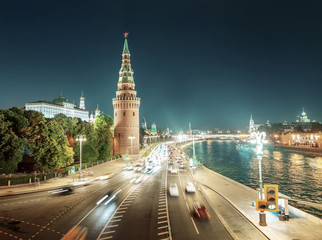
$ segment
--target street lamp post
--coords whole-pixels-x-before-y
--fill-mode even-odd
[[[131,141],[131,164],[133,164],[133,139],[135,139],[135,137],[134,136],[130,136],[129,138]]]
[[[84,135],[77,135],[76,140],[76,141],[80,142],[80,162],[79,175],[80,180],[82,177],[82,142],[85,142],[86,140],[86,136]]]
[[[260,132],[252,132],[251,135],[252,138],[254,138],[254,142],[256,143],[256,153],[258,161],[259,169],[259,179],[260,195],[260,199],[263,199],[263,190],[262,173],[261,162],[263,154],[263,144],[265,139],[266,133],[264,132],[258,133]],[[259,214],[259,225],[262,226],[267,226],[266,219],[266,214],[264,211],[260,211]]]

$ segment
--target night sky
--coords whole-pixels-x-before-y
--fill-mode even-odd
[[[6,109],[15,106],[22,108],[25,103],[42,99],[51,100],[59,96],[61,91],[65,97],[79,106],[79,99],[82,89],[86,100],[86,108],[90,111],[95,111],[97,103],[103,112],[113,116],[112,98],[115,97],[124,39],[123,32],[129,32],[128,40],[137,93],[141,99],[140,118],[145,117],[149,126],[154,120],[158,128],[187,129],[190,121],[193,129],[205,129],[224,128],[235,129],[247,127],[251,112],[256,123],[290,121],[295,121],[301,113],[303,107],[311,120],[322,121],[321,93],[322,85],[322,1],[225,1],[135,1],[81,0],[73,1],[45,0],[19,1],[0,1],[0,109]]]

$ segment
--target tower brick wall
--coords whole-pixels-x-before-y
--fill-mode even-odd
[[[133,71],[131,68],[130,59],[130,55],[127,43],[126,37],[125,39],[122,57],[122,64],[121,69],[119,73],[119,79],[116,94],[116,98],[113,98],[114,118],[114,154],[131,154],[133,149],[133,154],[139,154],[139,116],[140,98],[136,97],[137,93],[135,90],[135,86],[133,78]],[[132,147],[131,144],[131,139],[128,137],[135,137],[132,140]]]

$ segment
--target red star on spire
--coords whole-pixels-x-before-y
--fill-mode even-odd
[[[129,33],[127,32],[125,32],[124,35],[125,38],[127,38]]]

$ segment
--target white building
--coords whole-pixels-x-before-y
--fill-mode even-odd
[[[85,99],[82,94],[81,98],[80,99],[80,108],[76,107],[76,105],[72,103],[71,103],[65,98],[61,94],[60,96],[52,101],[46,101],[42,100],[34,102],[26,103],[25,105],[25,109],[28,110],[32,110],[40,112],[44,115],[45,118],[53,118],[57,115],[63,113],[61,114],[65,114],[68,118],[69,117],[75,118],[73,117],[79,118],[83,121],[85,121],[89,122],[89,113],[85,108]]]
[[[301,115],[300,118],[300,120],[295,121],[298,122],[305,123],[310,122],[310,118],[309,120],[308,117],[304,111],[304,107]]]

